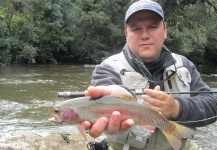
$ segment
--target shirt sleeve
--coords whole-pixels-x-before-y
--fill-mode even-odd
[[[114,69],[114,68],[106,63],[103,62],[99,65],[97,65],[93,72],[92,77],[91,85],[93,86],[106,85],[122,85],[122,82],[120,76]]]
[[[180,104],[180,111],[178,117],[174,119],[174,120],[179,122],[187,126],[192,127],[199,127],[207,125],[213,123],[217,120],[217,101],[214,95],[212,94],[206,93],[202,93],[198,92],[198,94],[193,94],[188,98],[184,98],[176,97]],[[193,63],[185,58],[184,58],[183,62],[185,67],[189,70],[190,74],[191,74],[192,80],[190,84],[190,90],[193,91],[211,91],[210,87],[201,80],[200,74]]]

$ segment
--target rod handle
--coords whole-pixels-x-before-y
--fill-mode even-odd
[[[63,97],[61,98],[74,98],[88,96],[88,95],[87,91],[83,92],[59,92],[57,93],[57,97],[59,98]]]

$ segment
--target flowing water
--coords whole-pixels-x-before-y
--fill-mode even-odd
[[[72,129],[76,133],[75,127],[68,125],[54,125],[48,122],[47,120],[50,116],[47,109],[56,102],[64,99],[57,98],[57,92],[70,91],[83,91],[90,85],[91,75],[94,68],[90,66],[72,65],[35,65],[33,66],[0,66],[0,134],[5,136],[12,133],[24,133],[22,132],[35,133],[45,135],[52,133],[71,133]],[[217,149],[217,121],[216,123],[198,129],[194,140],[205,149]],[[209,67],[199,67],[199,70],[203,79],[213,90],[217,90],[217,67]]]

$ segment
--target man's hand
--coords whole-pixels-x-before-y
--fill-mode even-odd
[[[142,98],[147,102],[147,106],[157,111],[161,112],[164,117],[169,118],[174,118],[178,116],[179,110],[179,102],[176,100],[175,100],[173,96],[162,91],[160,91],[160,87],[158,86],[156,86],[154,90],[149,89],[145,89],[144,92],[147,95],[142,95]]]
[[[93,125],[89,122],[87,121],[82,122],[82,125],[87,129],[89,129],[89,135],[95,138],[101,135],[104,131],[108,134],[113,134],[121,130],[126,130],[133,126],[134,125],[134,121],[130,119],[124,120],[126,121],[121,121],[121,115],[118,111],[114,111],[111,116],[111,118],[109,121],[107,118],[103,117],[99,118]],[[131,95],[127,90],[117,85],[112,85],[108,86],[104,86],[90,87],[87,89],[88,94],[92,97],[94,98],[98,98],[103,96],[121,94],[126,94]]]

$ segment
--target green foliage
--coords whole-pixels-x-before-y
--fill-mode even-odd
[[[217,18],[217,14],[214,18],[216,18],[211,20],[210,21],[208,25],[209,27],[207,31],[207,44],[205,50],[206,48],[206,54],[205,52],[206,59],[212,62],[217,63],[217,58],[216,60],[217,54],[217,43],[216,45],[217,37],[217,26],[216,22]]]
[[[112,48],[119,43],[123,42],[124,33],[123,30],[123,26],[124,11],[125,11],[124,7],[126,7],[126,3],[121,0],[97,0],[99,1],[91,0],[85,0],[81,1],[74,1],[72,8],[73,12],[68,13],[69,22],[74,23],[70,27],[70,31],[73,35],[73,40],[67,44],[68,53],[72,55],[75,61],[90,63],[97,63],[101,61],[101,58],[107,56],[112,52]]]
[[[183,5],[183,7],[177,7],[180,5],[174,1],[170,4],[168,9],[167,7],[166,16],[166,21],[168,28],[169,34],[166,42],[169,46],[172,51],[186,55],[190,59],[196,63],[200,63],[201,64],[205,63],[206,56],[207,56],[206,51],[207,47],[210,47],[210,45],[215,45],[213,39],[211,42],[210,40],[217,37],[217,33],[216,35],[208,33],[215,28],[217,29],[215,23],[214,23],[217,18],[216,17],[214,9],[209,5],[206,3],[198,3],[194,5]],[[174,7],[177,8],[173,12],[169,9],[174,9]],[[213,23],[215,27],[209,26]],[[215,51],[216,51],[216,48],[211,49]]]
[[[28,64],[29,63],[35,63],[35,58],[37,54],[37,48],[33,47],[33,46],[28,44],[27,42],[26,45],[25,43],[22,49],[24,49],[18,54],[18,58],[16,58],[20,61],[18,62],[22,62],[22,60],[26,60]],[[29,59],[26,59],[27,58]]]
[[[56,63],[60,61],[66,62],[99,63],[103,57],[110,55],[115,52],[115,47],[120,44],[125,42],[124,27],[124,15],[129,5],[136,0],[80,0],[82,1],[74,0],[0,0],[0,63],[10,64],[17,63]],[[183,54],[187,56],[195,56],[190,58],[197,63],[203,63],[205,59],[216,61],[216,42],[217,38],[216,9],[217,5],[215,0],[203,1],[205,0],[189,1],[158,0],[162,5],[165,10],[165,21],[167,25],[169,33],[166,43],[172,51]]]

